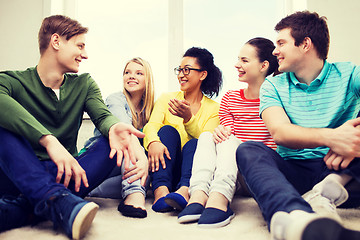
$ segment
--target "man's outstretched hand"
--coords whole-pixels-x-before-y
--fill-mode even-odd
[[[135,166],[136,162],[134,150],[131,143],[131,136],[132,134],[140,138],[144,138],[145,134],[135,128],[131,125],[119,122],[113,125],[109,130],[109,142],[111,151],[109,157],[112,159],[117,153],[117,166],[121,167],[123,157],[126,171],[129,167],[130,160]]]

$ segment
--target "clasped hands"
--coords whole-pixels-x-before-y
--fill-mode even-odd
[[[349,120],[339,127],[333,130],[334,131],[330,138],[329,150],[325,157],[324,156],[324,161],[329,169],[338,170],[344,169],[348,167],[351,162],[357,157],[360,157],[360,117],[355,119]]]

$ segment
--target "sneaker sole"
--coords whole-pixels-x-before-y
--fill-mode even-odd
[[[232,214],[232,215],[228,217],[228,218],[221,222],[210,224],[198,224],[198,227],[203,228],[217,228],[225,226],[229,224],[233,218],[234,218],[235,214]]]
[[[185,215],[179,218],[178,217],[178,222],[181,223],[189,223],[198,221],[201,215],[202,214],[195,214],[191,215]]]
[[[75,240],[81,239],[86,234],[89,229],[98,210],[99,206],[93,202],[89,202],[80,209],[74,220],[72,227],[72,238]]]
[[[325,218],[320,218],[313,221],[307,226],[305,228],[301,236],[301,240],[320,240],[318,239],[325,240],[355,240],[360,239],[360,232],[352,230],[347,229],[337,222],[331,219]],[[289,238],[292,239],[294,238]]]
[[[180,206],[175,200],[166,198],[164,201],[170,206],[174,208],[174,209],[178,211],[182,211],[184,208],[185,207]]]

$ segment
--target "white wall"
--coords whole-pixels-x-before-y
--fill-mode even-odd
[[[0,0],[0,27],[1,31],[0,44],[0,70],[12,70],[19,69],[21,70],[31,66],[35,66],[37,64],[39,57],[39,52],[38,48],[37,35],[43,18],[44,4],[43,0]]]
[[[37,35],[42,19],[50,13],[50,5],[58,0],[0,0],[0,27],[1,31],[0,44],[0,70],[15,69],[24,69],[30,66],[36,65],[39,58]],[[328,19],[331,40],[330,45],[329,61],[352,61],[360,65],[360,49],[358,46],[358,40],[360,36],[357,26],[360,26],[360,17],[358,17],[358,12],[360,8],[360,1],[356,0],[307,0],[306,5],[310,11],[316,11],[321,15],[325,15]],[[65,3],[69,1],[65,0]]]
[[[360,20],[359,14],[360,8],[360,0],[308,0],[307,6],[310,11],[315,11],[319,13],[320,16],[327,16],[330,35],[330,42],[329,61],[333,62],[338,61],[351,61],[360,66],[360,50],[359,46],[360,30],[359,32]]]
[[[38,32],[42,22],[43,18],[53,14],[64,14],[74,18],[76,14],[76,4],[77,0],[0,0],[0,27],[1,31],[0,44],[0,70],[22,70],[36,65],[40,57],[38,43]]]

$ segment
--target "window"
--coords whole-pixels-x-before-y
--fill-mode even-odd
[[[156,98],[163,92],[178,90],[177,80],[172,69],[177,66],[181,59],[181,55],[190,47],[195,46],[206,48],[214,55],[215,63],[222,71],[224,76],[224,84],[220,95],[217,100],[229,89],[235,89],[240,87],[237,78],[237,73],[234,67],[237,60],[239,50],[244,43],[251,38],[260,36],[275,40],[276,34],[273,27],[284,15],[285,3],[289,0],[259,0],[249,1],[227,0],[222,1],[214,0],[178,0],[183,4],[175,4],[181,14],[169,14],[169,4],[176,0],[136,0],[132,1],[118,0],[105,0],[100,3],[94,0],[78,0],[77,12],[76,17],[83,25],[89,27],[89,31],[87,35],[87,49],[89,56],[89,60],[84,61],[81,66],[81,72],[90,72],[101,88],[104,98],[114,92],[122,89],[122,72],[126,61],[138,56],[149,61],[154,74]],[[181,40],[179,45],[173,44],[168,35],[173,33],[169,30],[169,21],[174,22],[174,18],[182,19],[182,24],[177,24],[184,29],[180,32]],[[175,59],[169,60],[169,46],[177,48]]]
[[[203,47],[209,50],[214,56],[215,64],[220,68],[223,73],[224,81],[221,93],[219,99],[228,89],[236,89],[245,86],[238,82],[237,71],[234,66],[237,61],[240,49],[245,42],[255,37],[265,37],[275,41],[276,35],[274,27],[281,17],[278,17],[278,11],[281,10],[277,0],[269,0],[265,1],[261,0],[248,1],[228,0],[224,1],[212,0],[199,0],[195,1],[189,0],[184,0],[184,49],[194,46]]]
[[[127,61],[135,57],[141,57],[149,62],[153,70],[156,90],[158,95],[158,88],[165,92],[167,88],[167,49],[168,51],[167,42],[168,38],[167,25],[167,0],[154,0],[150,1],[144,0],[123,1],[115,0],[104,0],[100,3],[96,0],[78,0],[78,9],[77,18],[83,26],[89,27],[86,43],[89,59],[82,62],[81,67],[81,72],[90,72],[92,76],[98,84],[101,89],[104,99],[113,92],[122,90],[122,72]]]

